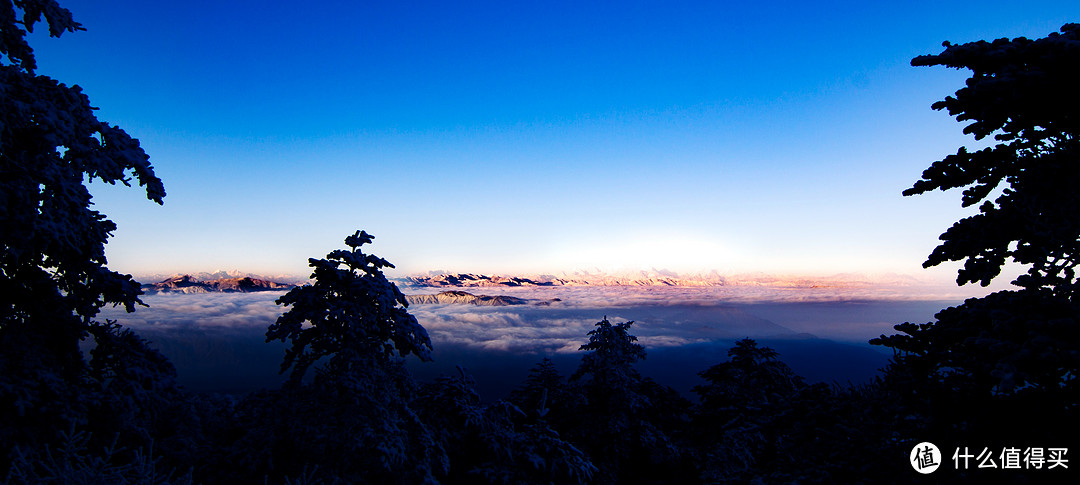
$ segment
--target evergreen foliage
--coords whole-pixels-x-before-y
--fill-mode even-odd
[[[702,459],[706,461],[706,479],[712,482],[772,460],[776,445],[777,426],[788,425],[794,394],[804,386],[800,379],[783,363],[777,360],[777,353],[769,347],[758,347],[754,340],[742,339],[728,353],[730,360],[716,365],[698,374],[709,383],[692,389],[700,396],[701,401],[694,418],[694,431],[705,441]]]
[[[510,484],[587,483],[596,469],[579,449],[560,438],[559,434],[542,420],[522,423],[523,411],[509,402],[501,401],[484,406],[475,390],[473,379],[460,368],[457,376],[442,376],[434,382],[425,385],[416,404],[422,410],[427,422],[438,431],[443,448],[448,452],[450,468],[440,479],[443,483],[487,483]]]
[[[169,400],[159,393],[175,387],[173,367],[144,341],[110,323],[93,321],[101,307],[112,304],[134,310],[140,291],[137,281],[108,269],[103,246],[117,226],[91,207],[91,196],[85,184],[90,181],[129,185],[136,179],[149,199],[160,204],[166,193],[138,142],[118,127],[98,120],[81,89],[35,73],[36,61],[25,35],[43,21],[53,37],[83,29],[53,0],[0,0],[0,243],[4,247],[0,259],[0,470],[11,463],[16,448],[30,454],[29,448],[56,445],[72,426],[92,431],[93,440],[108,440],[118,433],[123,441],[138,436],[142,443],[148,442],[163,422],[154,414],[166,412],[156,404]],[[96,346],[88,363],[80,349],[80,342],[92,337]]]
[[[888,483],[900,481],[914,473],[905,461],[912,444],[897,439],[896,421],[906,413],[899,405],[895,390],[886,386],[880,379],[853,387],[820,383],[809,385],[780,360],[778,353],[767,347],[759,347],[752,338],[738,341],[728,352],[729,359],[698,374],[707,382],[692,389],[701,399],[692,411],[687,446],[695,456],[694,465],[699,475],[688,481],[702,483]]]
[[[172,473],[163,471],[159,465],[160,458],[154,458],[152,447],[145,452],[138,449],[133,451],[134,458],[117,458],[129,453],[114,441],[104,448],[101,453],[89,451],[91,441],[90,436],[83,432],[65,432],[57,449],[46,447],[41,451],[16,448],[15,459],[4,480],[5,485],[61,485],[84,484],[137,485],[180,485],[193,483],[190,475],[176,476]]]
[[[986,287],[1008,259],[1030,266],[1028,272],[1015,282],[1026,289],[1048,288],[1061,295],[1072,296],[1078,289],[1075,269],[1080,259],[1080,182],[1080,99],[1076,90],[1076,80],[1080,74],[1080,24],[1066,24],[1059,32],[1040,39],[1001,39],[953,45],[947,42],[941,54],[920,56],[911,61],[914,66],[942,66],[972,70],[972,75],[957,93],[933,104],[933,109],[946,110],[960,122],[971,121],[963,130],[978,141],[992,135],[997,144],[971,153],[963,146],[955,154],[933,163],[904,195],[922,194],[929,191],[964,188],[962,202],[965,207],[981,203],[978,214],[958,221],[941,236],[942,242],[923,265],[929,267],[948,261],[964,261],[957,283],[978,282]],[[1000,194],[994,201],[987,200],[994,194]]]
[[[424,328],[407,311],[405,297],[384,275],[381,268],[394,267],[387,260],[361,252],[360,247],[374,238],[361,230],[344,240],[349,249],[332,251],[325,259],[310,259],[314,283],[292,289],[276,302],[290,308],[266,331],[267,343],[276,339],[292,341],[280,370],[293,369],[284,389],[258,394],[244,401],[237,414],[245,424],[234,432],[241,435],[237,443],[262,443],[262,454],[236,458],[246,461],[249,472],[279,479],[308,474],[321,478],[357,483],[428,483],[447,467],[446,457],[431,431],[409,404],[418,391],[401,358],[410,354],[429,361],[430,341]],[[323,362],[310,382],[304,382],[305,371],[322,358]]]
[[[642,377],[634,367],[634,363],[645,358],[646,352],[629,331],[633,322],[613,324],[604,317],[588,335],[590,340],[579,349],[589,352],[583,356],[579,367],[570,378],[571,383],[580,387],[583,401],[573,414],[576,418],[568,431],[572,442],[581,444],[598,468],[597,482],[604,483],[643,481],[658,483],[681,480],[681,447],[671,433],[675,428],[665,426],[683,421],[688,403],[671,390]]]
[[[1042,39],[1002,39],[954,45],[946,42],[942,53],[914,58],[913,66],[944,66],[972,70],[972,75],[956,94],[934,104],[933,109],[945,109],[959,121],[970,122],[963,131],[980,140],[992,135],[997,144],[971,153],[965,147],[931,165],[904,195],[963,188],[963,206],[979,205],[979,214],[958,221],[941,236],[942,242],[923,265],[931,266],[947,261],[964,261],[956,282],[989,284],[1009,259],[1027,266],[1027,272],[1013,282],[1019,289],[994,293],[939,312],[934,323],[896,325],[901,334],[877,337],[870,343],[892,347],[896,353],[882,380],[883,387],[895,397],[902,414],[892,425],[909,444],[927,440],[969,440],[1001,445],[1067,438],[1060,423],[1076,422],[1080,365],[1080,296],[1076,272],[1080,247],[1080,139],[1080,98],[1075,87],[1080,70],[1080,24],[1068,24]]]
[[[314,283],[294,288],[277,300],[278,304],[290,307],[266,332],[267,342],[291,340],[281,368],[282,373],[291,368],[290,383],[298,384],[310,366],[321,358],[329,357],[325,371],[335,373],[352,373],[358,368],[389,363],[396,352],[402,357],[412,354],[423,360],[430,360],[431,343],[426,331],[407,310],[408,303],[398,288],[386,279],[381,268],[393,268],[392,264],[381,258],[363,253],[359,247],[372,242],[374,237],[360,230],[345,239],[348,250],[334,250],[324,259],[309,259]]]
[[[563,428],[572,418],[572,414],[583,405],[583,397],[576,383],[572,385],[558,372],[553,361],[546,357],[530,370],[523,384],[509,394],[508,400],[524,411],[526,421],[535,423],[546,422]]]
[[[99,180],[106,183],[130,185],[132,173],[150,200],[161,203],[166,193],[138,142],[119,128],[97,120],[89,101],[78,86],[68,86],[34,72],[36,62],[24,36],[43,16],[53,36],[82,29],[72,18],[69,11],[48,0],[0,1],[0,113],[0,198],[0,234],[5,248],[0,264],[0,296],[5,299],[0,307],[0,322],[5,328],[33,324],[28,322],[48,310],[57,315],[75,314],[80,323],[69,322],[64,345],[70,345],[70,337],[84,336],[87,321],[105,304],[122,304],[130,310],[137,301],[139,286],[128,276],[115,273],[105,268],[104,244],[116,226],[102,214],[90,209],[90,195],[83,181]],[[18,8],[23,10],[21,18],[16,18]]]

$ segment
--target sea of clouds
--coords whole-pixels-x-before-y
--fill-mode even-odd
[[[894,332],[892,326],[906,321],[923,322],[931,320],[935,312],[958,301],[897,300],[866,294],[866,289],[806,288],[537,287],[527,288],[466,288],[473,294],[506,295],[530,299],[535,304],[491,307],[455,304],[411,305],[409,310],[430,333],[436,364],[409,363],[414,372],[424,378],[455,371],[454,366],[463,365],[488,384],[487,397],[497,397],[522,379],[529,368],[543,357],[552,357],[566,374],[573,371],[589,332],[603,317],[614,323],[634,321],[632,332],[650,353],[642,372],[665,379],[687,392],[697,372],[726,359],[726,351],[736,339],[749,337],[777,349],[786,362],[810,380],[857,380],[866,378],[887,362],[887,350],[868,346],[867,339]],[[121,308],[105,308],[100,316],[134,329],[173,361],[184,384],[199,390],[232,391],[278,386],[283,378],[278,373],[286,343],[265,341],[265,331],[285,309],[274,302],[284,291],[252,293],[156,294],[142,297],[149,306],[128,314]],[[405,288],[406,293],[436,293],[446,288]]]
[[[868,294],[863,288],[772,288],[572,287],[464,288],[473,294],[506,295],[530,300],[531,305],[483,306],[456,304],[411,305],[410,310],[437,343],[451,343],[492,350],[543,353],[576,351],[594,324],[605,317],[611,322],[635,321],[634,331],[645,347],[669,347],[732,338],[778,338],[810,335],[846,342],[864,342],[883,333],[892,333],[892,326],[905,321],[928,322],[936,311],[960,301],[943,300],[900,300]],[[285,292],[281,291],[251,293],[158,294],[141,297],[148,306],[129,314],[118,308],[105,308],[101,318],[115,319],[126,326],[154,332],[248,332],[253,329],[264,330],[286,309],[274,303]],[[408,294],[435,293],[446,289],[406,288]]]

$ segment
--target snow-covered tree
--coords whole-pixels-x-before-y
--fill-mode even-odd
[[[419,397],[414,403],[437,434],[449,460],[448,472],[439,479],[444,483],[543,484],[552,483],[588,483],[596,469],[580,450],[562,439],[559,434],[541,419],[530,423],[524,422],[525,413],[514,404],[502,400],[488,406],[482,403],[471,378],[459,366],[457,375],[440,377],[435,382],[423,385]]]
[[[70,86],[36,73],[36,59],[25,37],[41,21],[54,37],[82,29],[69,12],[52,0],[0,0],[0,246],[0,421],[0,446],[5,452],[17,443],[47,443],[70,425],[86,425],[91,408],[112,398],[97,399],[90,396],[127,391],[107,388],[103,372],[126,357],[109,354],[104,347],[94,356],[104,361],[89,367],[78,345],[90,335],[124,343],[123,348],[147,356],[154,354],[142,341],[123,337],[109,325],[93,321],[100,308],[111,303],[133,310],[140,293],[138,282],[106,268],[104,245],[117,226],[92,208],[87,181],[129,185],[136,180],[149,199],[160,204],[166,193],[138,142],[121,129],[97,119],[87,97],[78,86]],[[166,361],[163,372],[166,376],[172,367]],[[120,352],[122,347],[106,346]],[[114,376],[131,375],[122,371]]]
[[[347,483],[428,483],[446,469],[446,457],[431,431],[410,404],[419,390],[405,367],[403,357],[410,355],[430,361],[431,342],[426,331],[408,311],[404,295],[381,271],[394,266],[382,258],[364,253],[360,248],[374,239],[366,232],[358,231],[344,240],[349,249],[332,251],[323,259],[309,259],[314,283],[292,289],[276,301],[289,308],[266,332],[267,343],[275,340],[290,341],[280,372],[292,370],[286,386],[282,390],[254,396],[243,403],[240,419],[250,424],[244,427],[245,443],[260,443],[264,451],[253,457],[238,452],[255,475],[265,474],[282,479],[317,467],[316,475],[329,481],[342,480]],[[315,378],[305,381],[306,371],[318,362]]]
[[[685,470],[679,462],[683,459],[680,447],[671,434],[683,417],[687,403],[674,391],[640,375],[632,364],[645,358],[646,352],[629,331],[634,321],[613,324],[604,317],[589,334],[589,341],[579,349],[589,352],[583,356],[579,367],[570,378],[571,383],[580,386],[584,402],[573,413],[577,418],[566,431],[571,441],[582,446],[598,468],[598,480],[614,482],[639,481],[655,483],[679,482],[679,473]]]
[[[569,385],[565,377],[560,374],[551,358],[545,357],[535,366],[531,369],[524,383],[509,394],[509,400],[525,412],[531,422],[544,421],[560,426],[567,422],[568,414],[581,404],[582,397],[579,390]]]
[[[973,152],[964,147],[932,164],[904,195],[962,188],[963,207],[978,205],[980,213],[958,221],[941,236],[942,242],[923,265],[928,267],[947,261],[964,261],[956,282],[960,284],[977,282],[985,286],[998,275],[1008,258],[1028,266],[1028,273],[1015,280],[1018,285],[1028,289],[1047,288],[1061,295],[1080,295],[1080,283],[1076,270],[1080,262],[1080,167],[1080,102],[1075,81],[1080,74],[1080,24],[1065,24],[1060,31],[1038,39],[1017,38],[956,44],[945,42],[941,54],[919,56],[912,60],[913,66],[940,66],[971,70],[971,76],[955,94],[933,104],[933,109],[946,110],[960,122],[970,122],[963,130],[979,141],[991,136],[997,144]]]
[[[640,376],[632,364],[645,358],[646,353],[643,347],[636,343],[637,337],[628,333],[634,322],[630,321],[613,325],[605,318],[596,324],[596,328],[588,332],[589,342],[580,346],[579,350],[589,352],[582,357],[582,363],[572,376],[571,380],[582,380],[586,385],[594,388],[621,391],[631,388],[636,381],[640,380]]]
[[[698,374],[708,383],[693,388],[701,400],[695,411],[692,428],[701,452],[699,460],[706,481],[713,482],[730,479],[736,481],[745,479],[742,473],[753,468],[767,467],[776,457],[776,451],[785,427],[791,424],[795,393],[803,387],[802,380],[785,364],[779,360],[777,352],[768,347],[759,347],[756,341],[748,338],[737,341],[728,352],[729,360],[715,365]]]
[[[913,66],[941,66],[972,71],[962,88],[932,106],[967,124],[962,131],[978,140],[992,140],[988,147],[973,152],[964,147],[932,164],[904,195],[962,188],[962,205],[978,206],[979,212],[956,222],[940,236],[941,242],[923,265],[928,267],[948,261],[963,261],[956,283],[990,284],[1009,260],[1025,265],[1027,270],[1012,283],[1020,288],[971,299],[935,314],[935,322],[894,326],[902,333],[873,339],[871,343],[894,348],[894,359],[885,370],[884,385],[902,409],[891,426],[910,446],[920,441],[948,440],[1016,442],[1072,439],[1066,423],[1076,421],[1080,400],[1080,281],[1077,277],[1080,249],[1080,99],[1076,85],[1080,70],[1080,24],[1065,24],[1060,31],[1038,39],[1017,38],[944,45],[942,53],[913,58]],[[1002,416],[1039,416],[1034,420],[1002,419]],[[1016,481],[1042,481],[1034,475]]]
[[[309,258],[314,283],[294,288],[277,300],[278,304],[290,307],[266,332],[267,341],[290,340],[291,344],[281,368],[282,373],[292,367],[290,379],[293,384],[299,383],[310,366],[320,359],[327,357],[326,370],[337,373],[350,373],[355,366],[361,368],[388,362],[397,354],[403,357],[412,354],[424,361],[430,360],[431,343],[427,332],[407,310],[408,303],[401,291],[382,274],[382,268],[394,268],[392,264],[378,256],[364,254],[360,246],[371,243],[374,238],[362,230],[344,239],[349,250],[334,250],[323,259]]]
[[[781,399],[803,385],[802,381],[787,365],[778,359],[778,352],[768,347],[759,347],[755,340],[747,338],[738,341],[728,352],[729,360],[713,366],[698,374],[709,383],[692,389],[701,397],[702,406],[719,408],[737,405],[742,406],[753,403],[760,404]]]
[[[149,159],[136,140],[117,127],[98,120],[89,101],[78,86],[69,86],[35,73],[36,63],[24,37],[43,16],[53,36],[82,29],[67,10],[48,0],[0,1],[0,179],[0,236],[4,248],[0,261],[0,323],[5,329],[25,324],[43,312],[76,315],[81,322],[87,322],[106,304],[123,304],[130,310],[137,301],[140,286],[129,277],[106,269],[104,245],[116,226],[101,213],[91,209],[91,196],[84,182],[98,180],[106,183],[130,185],[133,175],[146,192],[147,198],[160,204],[165,194],[162,182],[155,175]],[[63,333],[80,337],[86,329],[76,326]],[[59,344],[71,346],[70,338]]]

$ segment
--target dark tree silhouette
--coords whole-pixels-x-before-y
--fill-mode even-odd
[[[644,482],[657,483],[680,482],[685,471],[682,450],[675,438],[668,433],[682,423],[688,403],[673,390],[642,377],[632,365],[645,358],[646,352],[629,331],[633,322],[612,324],[604,317],[589,334],[589,342],[579,348],[587,352],[578,368],[570,378],[572,384],[580,387],[583,399],[579,409],[572,412],[576,417],[567,430],[572,442],[582,445],[598,469],[598,481],[607,483]]]
[[[579,390],[569,385],[566,379],[558,372],[553,361],[549,358],[545,357],[534,367],[530,371],[524,383],[512,392],[509,397],[510,401],[523,410],[530,421],[545,421],[561,427],[568,422],[569,414],[581,404],[581,396]]]
[[[631,364],[645,358],[646,353],[643,347],[636,343],[637,337],[628,333],[633,321],[613,325],[605,318],[596,324],[596,328],[588,332],[589,342],[580,346],[579,350],[589,352],[583,356],[579,367],[570,378],[575,381],[582,381],[584,385],[597,389],[615,390],[621,392],[627,392],[641,377]]]
[[[294,288],[277,300],[278,304],[291,307],[266,331],[267,342],[291,340],[291,346],[286,353],[280,372],[293,368],[290,378],[292,383],[298,384],[310,366],[321,358],[328,357],[327,369],[336,372],[349,372],[354,365],[362,368],[375,364],[389,362],[396,352],[402,356],[413,354],[423,360],[430,360],[431,343],[426,331],[407,310],[408,303],[398,288],[386,279],[381,269],[395,267],[384,259],[363,253],[359,247],[372,242],[374,237],[360,230],[344,240],[350,250],[334,250],[324,259],[309,259],[314,283]]]
[[[758,346],[752,338],[738,341],[728,352],[729,359],[698,374],[707,382],[693,389],[700,397],[700,402],[693,410],[688,436],[696,454],[694,462],[704,483],[889,483],[897,480],[897,473],[912,472],[903,460],[887,459],[896,455],[893,419],[896,402],[877,381],[854,387],[831,386],[821,383],[808,385],[784,363],[772,348]]]
[[[1025,288],[1047,288],[1069,296],[1078,290],[1075,268],[1080,260],[1080,168],[1080,99],[1075,82],[1080,75],[1080,24],[1066,24],[1059,32],[1040,39],[1002,39],[954,45],[946,42],[942,54],[921,56],[911,60],[914,66],[944,66],[973,71],[964,88],[932,106],[936,110],[945,109],[960,122],[970,121],[963,131],[980,140],[992,135],[998,144],[971,153],[962,146],[956,153],[932,164],[904,195],[919,194],[934,190],[964,188],[962,202],[965,207],[980,203],[980,213],[959,221],[941,236],[942,242],[923,265],[928,267],[947,261],[965,261],[957,280],[959,284],[978,282],[986,287],[1009,258],[1031,267],[1016,283]]]
[[[580,450],[565,441],[545,421],[522,422],[523,410],[508,402],[500,401],[488,406],[483,405],[475,390],[473,380],[459,366],[457,375],[440,377],[433,383],[423,385],[419,397],[414,403],[421,412],[426,421],[436,432],[449,458],[448,472],[438,478],[443,483],[489,483],[512,484],[587,483],[596,469]]]
[[[697,386],[693,389],[701,398],[703,407],[726,407],[738,402],[768,402],[778,396],[790,393],[803,385],[801,379],[788,366],[778,359],[778,352],[768,347],[758,347],[755,340],[747,338],[737,341],[728,353],[729,361],[720,363],[698,374],[710,384],[706,386]]]
[[[257,393],[241,402],[236,412],[236,423],[222,438],[234,434],[225,459],[244,466],[235,478],[241,481],[263,476],[279,480],[313,473],[315,478],[350,483],[430,483],[447,468],[446,457],[435,436],[410,404],[420,390],[404,366],[403,357],[410,354],[429,361],[431,344],[425,329],[407,312],[405,296],[382,274],[382,268],[394,267],[384,259],[363,253],[359,248],[374,238],[362,230],[344,239],[349,250],[334,250],[324,259],[309,259],[314,283],[290,290],[276,302],[290,307],[266,332],[266,342],[291,340],[280,371],[293,370],[283,390]],[[311,382],[304,379],[307,369],[323,360]]]
[[[727,479],[745,480],[744,471],[766,467],[777,459],[777,437],[781,434],[778,429],[790,425],[794,395],[805,384],[786,364],[777,359],[778,354],[770,347],[758,347],[756,341],[744,338],[728,351],[729,360],[699,373],[708,383],[692,388],[701,400],[695,412],[692,429],[700,448],[704,479],[710,483]]]
[[[128,331],[119,331],[114,324],[93,321],[103,305],[122,305],[132,312],[141,292],[137,281],[108,269],[104,246],[116,226],[104,214],[91,209],[91,196],[85,184],[90,181],[129,185],[135,178],[151,200],[160,204],[166,192],[138,142],[120,128],[98,120],[87,98],[78,86],[69,86],[36,73],[35,55],[24,37],[41,21],[53,37],[82,29],[69,12],[50,0],[0,0],[0,245],[0,397],[0,464],[6,463],[13,446],[49,444],[72,425],[96,431],[96,437],[124,430],[137,431],[142,425],[126,418],[146,414],[138,409],[156,390],[172,386],[173,366]],[[78,344],[92,335],[97,344],[90,363],[85,360]],[[124,402],[123,409],[108,409]]]
[[[11,0],[0,1],[0,53],[8,58],[0,57],[0,169],[0,235],[5,249],[0,264],[1,325],[7,328],[18,326],[45,311],[57,314],[75,314],[84,325],[106,304],[121,304],[132,310],[141,290],[131,277],[107,270],[103,246],[116,226],[99,212],[90,209],[91,196],[83,181],[130,184],[132,174],[145,189],[148,198],[160,204],[166,193],[138,142],[119,128],[97,120],[89,101],[78,86],[70,87],[34,73],[35,61],[20,25],[30,30],[43,15],[53,36],[82,29],[69,12],[52,1],[15,2],[24,12],[19,20]],[[57,333],[80,337],[85,331],[85,326],[76,326]],[[55,344],[71,347],[70,337]]]
[[[971,153],[964,148],[932,165],[905,195],[963,187],[963,205],[979,204],[979,214],[958,221],[941,236],[942,242],[923,265],[932,266],[945,261],[964,261],[957,279],[958,284],[977,282],[987,286],[1009,258],[1029,267],[1014,283],[1020,289],[998,292],[939,312],[934,323],[896,325],[903,334],[874,338],[871,343],[892,347],[896,353],[884,377],[884,387],[901,402],[904,416],[892,424],[905,440],[981,440],[989,445],[1028,440],[1042,441],[1065,437],[1061,422],[1075,422],[1079,391],[1076,377],[1080,371],[1080,301],[1075,270],[1080,257],[1080,115],[1080,101],[1076,81],[1080,76],[1080,24],[1066,24],[1059,32],[1037,40],[1018,38],[953,45],[946,42],[942,54],[915,57],[914,66],[945,66],[972,70],[964,88],[932,107],[946,110],[960,121],[971,121],[964,131],[980,140],[992,135],[997,144]],[[1038,416],[1037,420],[1022,420],[1018,416]]]

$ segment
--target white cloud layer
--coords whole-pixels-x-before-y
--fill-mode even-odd
[[[467,305],[412,305],[409,310],[429,332],[435,351],[435,363],[411,366],[425,380],[454,370],[452,365],[462,364],[486,383],[486,398],[498,398],[519,382],[540,356],[551,356],[570,373],[595,323],[606,316],[613,324],[633,320],[632,332],[650,353],[642,368],[687,392],[695,384],[695,373],[724,358],[733,340],[750,336],[777,348],[805,377],[825,380],[864,379],[883,364],[884,354],[866,347],[867,339],[892,332],[892,325],[906,321],[926,322],[947,303],[942,301],[826,300],[805,292],[790,300],[745,302],[717,300],[715,292],[674,288],[547,288],[517,289],[481,288],[474,292],[542,299],[561,298],[547,306],[529,305],[494,307]],[[252,293],[160,294],[142,298],[151,306],[129,314],[118,308],[105,308],[99,318],[115,319],[149,340],[174,362],[186,385],[198,390],[229,392],[279,386],[284,377],[278,373],[287,344],[279,342],[265,343],[265,331],[285,309],[273,303],[283,292]],[[809,334],[839,342],[807,338]]]
[[[744,337],[758,338],[793,337],[803,333],[836,340],[865,343],[867,339],[892,331],[892,325],[906,321],[927,322],[936,311],[947,305],[941,302],[858,300],[852,291],[839,300],[835,289],[805,289],[705,288],[548,287],[542,288],[473,288],[473,293],[502,294],[541,300],[561,299],[546,306],[533,305],[490,307],[467,305],[412,305],[410,311],[428,331],[436,348],[442,343],[518,353],[576,352],[596,323],[606,316],[612,323],[635,321],[632,331],[645,347],[657,348]],[[142,299],[151,306],[129,314],[118,308],[105,308],[100,318],[114,319],[125,325],[157,335],[168,333],[204,333],[245,334],[257,339],[284,309],[273,302],[284,292],[253,293],[169,294],[148,295]],[[764,292],[775,298],[758,302]]]
[[[105,308],[99,318],[115,319],[123,325],[139,328],[168,329],[212,328],[238,328],[265,327],[273,323],[283,310],[273,302],[285,292],[258,292],[256,293],[212,293],[188,295],[184,294],[166,294],[146,295],[141,298],[150,308],[138,307],[134,313],[127,313],[121,308]]]

